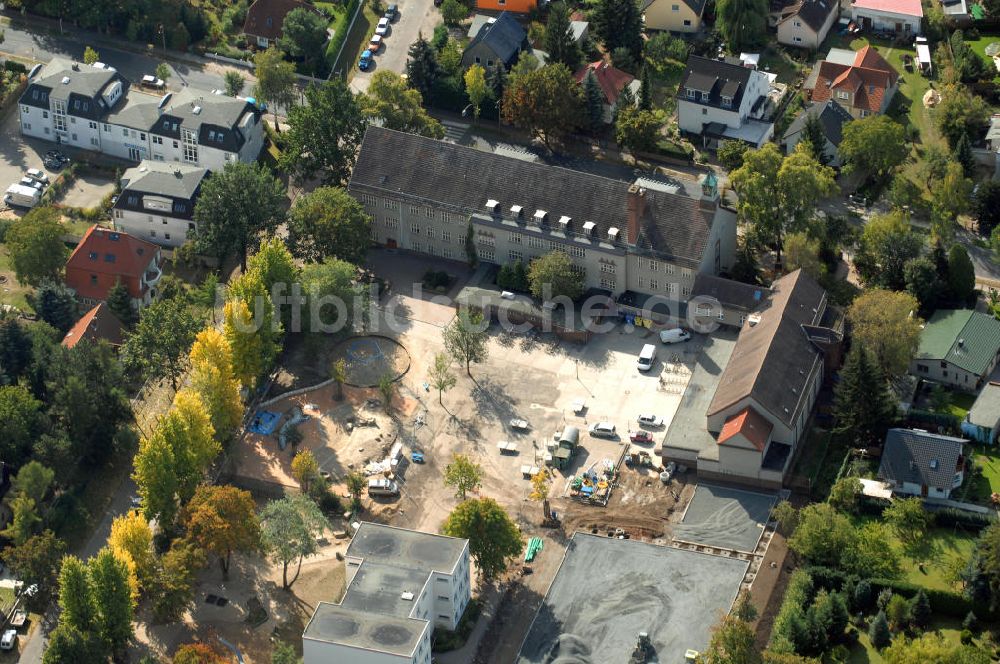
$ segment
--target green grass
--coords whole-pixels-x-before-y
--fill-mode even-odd
[[[977,398],[974,395],[958,392],[951,392],[951,402],[949,406],[948,412],[963,421]]]
[[[11,265],[6,245],[0,245],[0,275],[6,276],[6,281],[0,285],[0,303],[11,305],[23,311],[32,311],[32,309],[28,304],[26,297],[33,289],[29,286],[23,286],[18,283]]]
[[[672,115],[676,107],[676,96],[679,84],[685,70],[685,64],[670,59],[661,69],[654,69],[651,78],[653,92],[652,97],[653,107],[658,110],[662,110],[666,117]]]
[[[1000,33],[980,33],[980,38],[975,40],[966,39],[965,41],[969,44],[974,51],[989,62],[992,63],[992,58],[986,56],[985,49],[991,43],[996,42],[1000,42]],[[1000,77],[1000,72],[997,72],[994,80]]]
[[[341,58],[334,65],[334,71],[340,70],[346,78],[352,77],[357,70],[357,64],[361,54],[367,46],[370,37],[374,32],[374,28],[377,24],[380,16],[375,14],[369,2],[362,2],[362,10],[357,19],[351,32],[347,34]],[[328,57],[332,58],[335,54],[328,53]]]
[[[777,74],[777,83],[793,84],[806,71],[806,65],[795,60],[785,50],[770,45],[761,55],[760,67],[767,72]]]
[[[873,647],[866,631],[862,630],[859,634],[858,642],[850,650],[846,664],[881,664],[884,660],[877,650]],[[960,643],[961,624],[959,620],[935,617],[931,623],[929,632],[936,632],[943,636],[946,642],[956,645]],[[978,640],[973,643],[977,645],[983,645]]]
[[[989,505],[992,493],[1000,491],[1000,453],[997,448],[978,445],[974,447],[974,464],[981,472],[974,472],[965,481],[973,483],[966,490],[965,499],[971,502]]]

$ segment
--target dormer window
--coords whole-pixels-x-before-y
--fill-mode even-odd
[[[721,98],[721,103],[722,107],[726,108],[730,108],[732,105],[732,99],[733,98],[724,96],[722,97]]]
[[[695,90],[691,88],[687,88],[686,90],[686,94],[689,99],[695,99],[697,94]]]
[[[849,99],[849,93],[844,91],[838,91],[837,95],[838,99],[842,99],[845,100]]]

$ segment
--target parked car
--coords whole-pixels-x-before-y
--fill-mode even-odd
[[[390,19],[383,16],[379,21],[376,28],[375,34],[381,36],[385,36],[389,33],[389,29]]]
[[[22,186],[36,189],[40,191],[45,187],[41,182],[26,176],[22,177],[18,183]]]
[[[645,444],[653,442],[653,436],[650,432],[643,430],[635,430],[629,432],[629,438],[631,442]]]
[[[367,71],[370,67],[372,63],[372,52],[369,50],[365,50],[361,55],[359,61],[358,66],[361,71]]]
[[[156,89],[161,89],[165,86],[165,82],[161,79],[156,77],[157,76],[147,74],[142,76],[141,82],[141,86]]]
[[[654,428],[663,427],[664,421],[662,417],[652,414],[640,414],[637,419],[638,423],[643,426]]]
[[[4,631],[1,639],[0,637],[0,649],[5,650],[13,650],[15,644],[17,639],[17,631],[13,629],[9,629]]]
[[[370,478],[368,481],[368,492],[369,496],[398,496],[400,492],[398,485],[395,481],[384,478]]]
[[[45,185],[49,185],[49,178],[44,172],[39,169],[31,168],[26,171],[26,176],[40,182]]]
[[[660,331],[659,335],[661,343],[666,344],[680,343],[690,340],[691,336],[690,332],[681,328],[673,328],[675,329],[663,330]]]
[[[383,39],[381,35],[376,34],[371,37],[368,47],[367,51],[368,50],[374,55],[380,50],[383,43]]]
[[[596,422],[589,427],[588,431],[591,437],[612,439],[617,437],[616,428],[614,424],[607,422]]]
[[[390,22],[395,20],[398,15],[398,8],[397,4],[389,4],[384,14],[385,18],[389,19]]]

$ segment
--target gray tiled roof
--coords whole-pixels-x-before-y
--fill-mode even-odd
[[[831,144],[838,147],[842,139],[844,125],[853,120],[852,116],[835,101],[831,99],[820,103],[815,103],[800,113],[790,125],[783,138],[787,140],[791,137],[803,131],[809,116],[818,116],[824,134]]]
[[[952,489],[952,483],[962,452],[965,440],[921,431],[895,428],[888,431],[882,454],[878,475],[881,479],[898,483],[905,482],[948,490]]]
[[[723,372],[708,412],[709,416],[724,410],[748,396],[790,428],[798,418],[803,395],[808,388],[811,374],[815,364],[822,359],[822,352],[812,342],[803,326],[818,324],[825,305],[826,293],[820,285],[800,269],[773,282],[770,297],[760,311],[760,321],[743,328],[731,357]]]
[[[20,104],[48,109],[50,95],[68,99],[67,114],[92,119],[100,119],[110,110],[100,95],[111,82],[117,80],[121,82],[123,100],[128,89],[128,81],[116,71],[109,69],[99,69],[88,65],[75,63],[59,58],[54,58],[31,81],[19,99]],[[120,99],[116,105],[120,107],[122,103]]]
[[[488,23],[480,29],[465,50],[467,51],[481,44],[497,55],[499,59],[506,63],[511,61],[526,39],[526,33],[512,13],[503,12],[494,22]]]
[[[395,194],[452,207],[465,213],[484,212],[486,200],[497,199],[504,210],[519,204],[530,215],[536,209],[546,210],[553,220],[566,215],[572,218],[573,228],[577,233],[585,221],[594,221],[597,238],[605,238],[610,227],[618,228],[623,238],[628,234],[628,189],[632,183],[565,168],[515,159],[456,144],[373,126],[366,131],[349,187],[352,192],[364,190],[380,195]],[[628,244],[694,268],[700,264],[715,214],[715,205],[703,206],[698,198],[650,188],[646,190],[645,212],[640,220],[638,238],[626,238]]]
[[[815,32],[819,32],[831,13],[839,11],[839,0],[796,0],[781,11],[783,21],[796,16],[803,21]]]
[[[1000,422],[1000,382],[990,381],[983,387],[968,414],[968,421],[974,425],[992,429]]]
[[[686,69],[677,92],[677,97],[687,101],[721,108],[722,90],[726,91],[726,96],[732,97],[731,109],[739,109],[750,79],[754,75],[763,75],[741,65],[699,56],[691,55],[687,61]],[[695,100],[687,98],[685,88],[692,88],[709,94],[708,100]]]
[[[703,296],[712,297],[716,299],[724,306],[750,311],[761,305],[764,300],[769,296],[769,289],[763,286],[748,284],[708,274],[700,273],[696,276],[692,291],[692,297]]]
[[[189,219],[193,217],[194,200],[205,177],[208,173],[207,169],[185,164],[174,163],[170,164],[146,160],[140,166],[126,170],[122,178],[123,190],[113,206],[117,209],[126,209],[143,211],[141,196],[147,194],[166,197],[174,200],[173,212],[172,216]]]

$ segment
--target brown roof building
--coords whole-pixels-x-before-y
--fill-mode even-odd
[[[295,9],[303,8],[321,14],[313,5],[297,0],[255,0],[248,10],[243,29],[243,33],[253,40],[258,47],[266,49],[282,36],[283,23],[287,15]]]
[[[863,118],[871,115],[885,113],[898,87],[899,73],[869,44],[856,52],[840,49],[832,49],[825,60],[818,63],[805,85],[815,103],[833,99],[855,118]]]
[[[70,349],[83,341],[92,341],[105,340],[113,346],[119,346],[123,343],[122,324],[105,302],[101,302],[81,317],[67,333],[62,341],[63,346]]]

